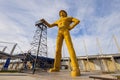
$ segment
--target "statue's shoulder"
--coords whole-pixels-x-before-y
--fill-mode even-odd
[[[66,20],[70,20],[70,21],[74,18],[70,16],[66,18],[68,19]]]

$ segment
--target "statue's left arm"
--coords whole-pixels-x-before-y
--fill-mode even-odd
[[[80,20],[76,19],[77,18],[72,18],[72,23],[69,28],[69,30],[73,29],[76,25],[80,23]]]

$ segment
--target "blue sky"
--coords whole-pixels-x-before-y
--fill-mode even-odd
[[[13,42],[18,43],[18,44],[24,52],[25,51],[29,50],[31,46],[30,45],[33,39],[32,40],[35,30],[36,30],[35,26],[35,22],[43,18],[47,20],[50,24],[59,18],[59,12],[62,8],[68,12],[68,16],[72,16],[79,19],[81,23],[75,27],[72,31],[70,31],[72,38],[72,39],[76,53],[79,56],[86,55],[83,42],[84,40],[87,47],[87,51],[89,55],[96,54],[98,54],[100,51],[98,44],[96,40],[98,37],[100,45],[102,49],[103,53],[107,54],[108,53],[114,53],[119,52],[117,48],[113,39],[113,33],[117,38],[118,43],[120,46],[120,0],[79,0],[75,1],[69,0],[58,0],[60,1],[55,0],[49,1],[51,0],[0,0],[0,41]],[[55,28],[49,28],[48,31],[48,56],[50,57],[54,57],[55,51],[55,44],[57,33],[57,27],[53,27]],[[64,48],[65,48],[63,52],[64,56],[69,56],[68,53],[66,46],[64,44]],[[4,44],[0,44],[1,46]]]

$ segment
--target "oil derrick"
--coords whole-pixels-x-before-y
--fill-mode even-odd
[[[38,58],[40,57],[38,56],[47,57],[47,26],[39,21],[37,21],[35,25],[36,27],[37,25],[37,28],[33,38],[33,42],[31,44],[32,46],[31,53],[35,53],[36,57],[34,58],[34,62],[33,75],[35,72],[36,68],[40,66],[41,65],[40,61],[41,62]]]
[[[33,42],[31,43],[32,47],[31,51],[30,49],[31,53],[35,53],[36,55],[36,52],[38,56],[42,56],[47,57],[47,26],[42,23],[39,21],[37,21],[35,25],[36,27],[37,25],[37,28],[33,37]]]

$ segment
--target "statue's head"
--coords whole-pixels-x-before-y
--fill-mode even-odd
[[[67,12],[64,10],[60,10],[59,13],[60,18],[61,16],[66,17],[67,17]]]

